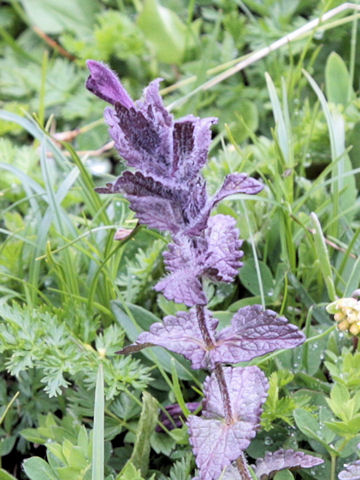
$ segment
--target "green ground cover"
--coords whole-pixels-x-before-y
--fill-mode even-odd
[[[275,0],[218,0],[214,1],[158,0],[18,0],[0,2],[0,361],[0,480],[143,480],[191,480],[195,475],[195,464],[185,425],[162,433],[155,431],[159,410],[176,401],[186,410],[184,403],[201,399],[204,373],[194,370],[181,357],[156,348],[125,357],[115,353],[154,322],[183,308],[152,290],[164,273],[162,254],[169,240],[166,235],[139,225],[126,200],[119,195],[115,200],[95,193],[94,188],[114,179],[125,167],[112,145],[102,116],[104,105],[83,87],[88,74],[84,61],[90,58],[110,64],[134,99],[140,97],[144,87],[154,78],[162,77],[162,97],[176,118],[186,115],[216,116],[209,162],[203,172],[212,193],[218,189],[227,173],[244,172],[262,180],[266,189],[256,197],[234,196],[217,207],[217,212],[236,218],[244,243],[244,263],[234,284],[206,286],[211,309],[224,327],[240,307],[259,303],[278,312],[303,330],[309,340],[297,349],[268,355],[255,362],[269,377],[270,387],[258,434],[246,453],[251,460],[283,447],[301,450],[324,458],[324,464],[313,469],[278,473],[276,480],[304,479],[335,480],[345,464],[357,460],[360,440],[360,355],[356,336],[338,330],[326,306],[338,298],[349,297],[360,285],[360,183],[359,11],[350,7],[307,30],[308,23],[341,5],[341,1]],[[281,39],[281,44],[258,59],[255,53]],[[290,41],[285,36],[303,27],[305,32]],[[124,238],[115,241],[115,231]],[[241,60],[249,64],[239,70]]]

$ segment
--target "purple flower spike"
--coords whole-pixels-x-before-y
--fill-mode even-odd
[[[345,464],[345,469],[340,472],[338,476],[339,480],[360,480],[360,460],[355,461],[350,464],[346,465]]]
[[[92,60],[88,60],[87,64],[90,74],[86,82],[86,88],[100,98],[114,105],[118,103],[122,105],[126,108],[129,108],[134,105],[132,100],[122,85],[117,76],[112,70],[102,63]]]
[[[258,367],[232,368],[224,368],[224,379],[226,383],[232,412],[232,418],[226,421],[224,417],[223,401],[219,385],[214,373],[205,380],[204,388],[205,398],[202,417],[189,416],[188,421],[190,440],[196,458],[196,462],[199,469],[201,480],[217,480],[222,471],[234,461],[249,446],[251,439],[255,436],[259,423],[263,403],[267,395],[268,383],[264,374]]]
[[[287,469],[292,470],[302,468],[312,468],[325,462],[320,458],[300,452],[296,452],[290,449],[286,450],[281,449],[272,453],[268,452],[263,459],[257,459],[255,472],[259,480],[266,480],[272,478],[274,474],[279,471]]]

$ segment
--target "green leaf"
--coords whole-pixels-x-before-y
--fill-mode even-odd
[[[333,52],[328,56],[325,71],[326,92],[328,101],[337,104],[341,104],[345,106],[349,103],[349,101],[354,94],[351,84],[351,79],[344,61],[337,53]]]
[[[310,438],[320,441],[321,440],[317,433],[317,432],[321,431],[318,423],[312,414],[305,410],[301,409],[296,409],[294,412],[294,417],[296,424],[301,431],[303,433]]]
[[[150,438],[156,426],[158,415],[158,404],[155,398],[151,396],[148,392],[143,392],[143,406],[138,425],[137,427],[136,438],[132,454],[129,461],[137,468],[139,468],[143,476],[145,476],[148,470],[150,450]]]
[[[143,480],[143,478],[140,471],[136,469],[132,463],[128,462],[122,471],[116,478],[116,480]]]
[[[280,472],[279,472],[274,476],[274,480],[294,480],[294,477],[292,473],[288,470],[284,470]]]
[[[36,456],[25,460],[23,464],[24,471],[31,480],[58,480],[58,476],[56,474],[49,465],[48,463],[41,458]]]
[[[186,27],[174,12],[162,6],[155,0],[145,0],[142,11],[138,18],[138,26],[143,32],[146,38],[152,45],[155,50],[158,60],[171,64],[180,64],[184,56],[186,41]]]
[[[1,468],[0,471],[0,480],[16,480],[16,478],[11,475],[7,472]]]
[[[70,30],[75,31],[82,30],[86,30],[90,31],[94,23],[96,10],[98,10],[98,6],[97,2],[90,2],[87,0],[63,0],[60,2],[57,0],[20,0],[31,23],[38,27],[46,33],[57,34],[65,30]]]
[[[310,214],[315,231],[314,236],[315,249],[316,251],[320,269],[326,286],[329,298],[332,302],[336,299],[336,295],[335,288],[333,280],[332,273],[329,256],[321,226],[317,216],[314,212]]]
[[[2,457],[9,454],[12,450],[14,446],[16,438],[15,436],[11,436],[9,437],[1,438],[0,441],[0,457]]]
[[[260,295],[260,288],[255,266],[255,262],[252,258],[244,262],[244,266],[240,269],[239,276],[241,281],[246,288],[255,296]],[[263,262],[259,260],[259,265],[263,287],[264,292],[265,296],[272,296],[273,294],[274,283],[273,279],[272,274],[268,266]]]

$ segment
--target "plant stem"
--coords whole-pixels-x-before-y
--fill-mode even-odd
[[[198,305],[196,307],[196,311],[198,322],[199,327],[203,338],[207,346],[212,346],[214,345],[207,327],[205,314],[205,310],[204,306]]]
[[[244,454],[242,453],[238,458],[236,461],[236,465],[239,472],[242,480],[252,480],[252,476],[251,476],[247,467],[247,463]]]
[[[234,422],[233,418],[231,405],[230,398],[225,379],[223,370],[222,365],[218,363],[215,368],[215,374],[219,387],[223,403],[225,415],[226,424],[228,425]]]
[[[335,480],[336,470],[336,455],[332,454],[330,454],[331,458],[331,467],[330,480]]]
[[[222,399],[224,410],[226,424],[229,425],[234,422],[229,392],[227,386],[222,365],[218,362],[215,367],[214,371],[219,387],[220,392]],[[209,332],[206,322],[205,307],[198,305],[196,307],[197,318],[200,331],[207,346],[212,346],[214,345]],[[242,480],[252,480],[248,470],[246,460],[242,453],[236,461],[237,468],[240,474]]]

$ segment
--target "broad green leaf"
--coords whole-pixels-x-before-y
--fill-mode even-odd
[[[251,258],[244,262],[244,266],[240,269],[239,274],[240,279],[244,286],[255,296],[260,295],[260,290],[259,283],[255,267],[255,262]],[[265,296],[272,296],[273,294],[274,283],[273,279],[272,274],[268,266],[263,262],[259,260],[259,266],[261,274],[261,278],[264,292]]]
[[[345,106],[349,103],[349,101],[354,94],[351,84],[351,79],[345,63],[341,57],[333,51],[329,56],[327,60],[325,71],[326,92],[328,101],[337,104],[341,104]]]
[[[24,471],[31,480],[58,480],[58,476],[56,474],[49,465],[48,463],[41,458],[36,456],[25,460],[23,464]]]
[[[148,392],[143,392],[143,406],[138,425],[137,426],[136,438],[132,454],[129,461],[137,468],[139,468],[143,476],[145,476],[148,470],[150,450],[150,438],[156,426],[158,415],[158,404],[155,398],[151,396]]]
[[[57,0],[21,0],[22,4],[29,19],[32,24],[38,27],[46,33],[57,34],[65,30],[75,31],[84,30],[90,31],[94,23],[95,18],[95,14],[98,9],[98,3],[94,1],[82,0],[61,0],[61,3]]]
[[[332,206],[333,210],[332,215],[335,217],[327,233],[334,236],[338,235],[340,219],[343,220],[351,221],[355,213],[354,207],[357,196],[355,185],[355,180],[353,175],[346,175],[352,168],[350,160],[345,148],[345,121],[343,116],[337,108],[330,109],[325,97],[323,93],[315,81],[308,73],[304,71],[306,77],[318,98],[325,116],[329,133],[331,152],[331,159],[334,164],[332,171]],[[347,212],[348,208],[351,211]]]
[[[187,28],[173,11],[161,6],[157,0],[145,0],[142,11],[138,18],[138,25],[143,32],[146,38],[152,45],[155,50],[158,60],[171,64],[180,64],[183,58],[185,50],[187,33]]]
[[[303,433],[310,438],[320,441],[321,439],[317,433],[321,431],[319,424],[314,417],[314,416],[307,411],[302,409],[295,409],[294,414],[294,418],[297,426],[301,431]]]
[[[11,475],[7,472],[1,468],[0,469],[0,480],[16,480],[16,478]]]
[[[1,438],[0,441],[0,457],[7,455],[11,452],[15,443],[16,438],[15,436],[11,436],[9,437]]]

